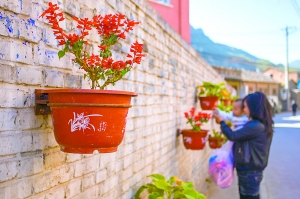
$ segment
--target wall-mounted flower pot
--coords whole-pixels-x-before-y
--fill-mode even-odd
[[[217,106],[218,102],[218,97],[210,96],[208,97],[199,97],[200,101],[200,105],[203,111],[204,110],[212,110]]]
[[[228,99],[222,99],[221,102],[223,102],[224,106],[228,106],[232,105],[232,100]]]
[[[197,150],[201,150],[204,148],[207,138],[207,136],[208,130],[201,130],[200,132],[191,130],[182,130],[183,139],[184,145],[186,149]]]
[[[223,144],[224,140],[225,139],[221,138],[217,139],[216,137],[212,137],[210,135],[208,139],[210,148],[214,149],[221,148]]]
[[[97,150],[101,153],[108,153],[117,151],[117,148],[124,138],[127,113],[130,106],[131,97],[137,96],[138,94],[131,92],[103,90],[81,89],[50,89],[48,90],[43,90],[42,93],[48,93],[49,104],[53,122],[55,139],[60,146],[62,151],[70,153],[90,154]]]

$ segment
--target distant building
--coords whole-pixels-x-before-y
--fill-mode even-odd
[[[171,26],[173,28],[190,44],[191,42],[191,37],[189,19],[189,0],[148,0],[149,4],[161,15],[163,19],[167,21]]]
[[[225,67],[215,66],[213,66],[218,73],[223,76],[226,82],[233,87],[237,91],[237,95],[241,97],[242,98],[251,93],[253,93],[257,91],[263,92],[269,99],[273,99],[276,103],[277,104],[281,104],[279,96],[280,96],[280,82],[270,77],[266,76],[262,73],[258,71],[250,71],[242,69],[242,70]]]
[[[300,72],[295,71],[293,72],[289,72],[289,88],[290,92],[289,101],[295,100],[299,107],[300,105]],[[269,68],[264,71],[263,70],[264,75],[265,75],[274,79],[280,82],[283,87],[285,83],[285,74],[283,68],[282,70],[274,68]],[[283,104],[283,105],[286,109],[286,100]]]
[[[282,70],[274,68],[269,68],[264,71],[263,70],[263,74],[274,79],[278,81],[283,85],[285,84],[285,74],[283,68]],[[300,72],[289,72],[289,80],[293,80],[295,83],[299,83],[298,82],[300,76]]]

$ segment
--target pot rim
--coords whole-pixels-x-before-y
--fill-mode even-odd
[[[58,88],[55,88],[51,89],[42,89],[41,93],[76,93],[83,93],[100,94],[110,94],[115,95],[113,94],[122,95],[129,95],[134,97],[138,96],[138,93],[134,92],[115,90],[106,90],[88,89],[82,89]]]

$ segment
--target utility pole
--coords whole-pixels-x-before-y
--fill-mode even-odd
[[[296,27],[290,27],[286,26],[285,30],[286,34],[286,58],[285,75],[285,84],[286,98],[287,100],[286,105],[287,111],[288,111],[290,107],[290,102],[289,104],[290,99],[288,98],[290,98],[289,87],[289,59],[288,55],[289,55],[288,41],[288,37],[290,32],[288,31],[292,30],[296,30]]]

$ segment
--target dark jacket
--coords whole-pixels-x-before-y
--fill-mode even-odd
[[[235,141],[234,154],[234,159],[235,167],[239,170],[260,170],[260,171],[264,170],[267,165],[268,161],[270,147],[272,139],[272,135],[268,136],[267,132],[265,132],[265,128],[264,124],[257,120],[251,120],[243,126],[244,127],[236,131],[232,131],[229,127],[223,120],[220,124],[222,131],[227,138],[232,141]]]

